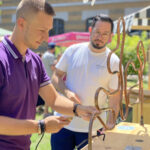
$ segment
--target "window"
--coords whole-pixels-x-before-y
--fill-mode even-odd
[[[64,33],[64,20],[60,19],[55,19],[54,17],[53,28],[53,29],[49,31],[49,36],[55,35],[59,34]]]
[[[12,20],[11,18],[12,23],[15,23],[16,21],[16,14],[12,14]]]
[[[93,17],[89,18],[86,20],[86,31],[88,32],[89,31],[89,27],[90,27],[93,21]]]

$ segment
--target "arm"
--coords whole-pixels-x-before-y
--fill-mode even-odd
[[[12,118],[4,116],[0,116],[0,134],[3,135],[27,135],[35,133],[38,133],[38,127],[39,129],[38,121],[34,120],[27,120],[29,119],[24,120]],[[46,128],[45,132],[52,133],[58,132],[60,129],[66,125],[67,125],[71,122],[66,118],[64,117],[52,116],[50,117],[46,117],[48,118],[44,119]],[[51,97],[50,95],[50,99],[55,99],[54,93],[53,95],[50,91]]]
[[[15,136],[22,135],[29,135],[34,133],[38,133],[38,127],[39,129],[38,121],[34,120],[22,120],[10,118],[8,117],[0,116],[0,120],[1,124],[0,125],[0,134],[3,135],[11,135]],[[50,133],[55,133],[57,132],[66,125],[68,125],[70,122],[71,121],[66,118],[61,116],[62,117],[56,116],[52,116],[50,117],[46,117],[48,118],[44,119],[45,125],[45,132]]]
[[[0,116],[0,123],[1,121],[0,128],[0,134],[5,135],[25,135],[34,133],[38,133],[38,121],[30,120],[20,120],[7,117],[3,116]]]
[[[68,89],[67,89],[63,80],[63,78],[66,74],[66,73],[56,68],[53,74],[52,78],[52,82],[56,89],[68,98],[74,102],[77,103],[81,104],[81,102],[78,96],[74,93]]]
[[[36,133],[38,133],[38,121],[34,120],[21,120],[7,117],[1,116],[0,117],[0,134],[5,135],[26,135]],[[63,117],[53,116],[49,117],[48,116],[45,120],[44,118],[46,128],[46,132],[54,133],[59,131],[60,129],[66,125],[67,125],[71,122],[69,120]],[[52,103],[49,104],[52,105],[56,105],[56,108],[59,107],[57,103],[59,103],[58,98],[59,100],[59,96],[57,96],[57,93],[51,84],[49,85],[44,87],[40,89],[40,93],[46,100],[49,99]],[[65,105],[66,107],[61,111],[65,113],[64,109],[68,109],[68,114],[74,115],[73,114],[72,110],[73,108],[73,104],[70,100],[69,102],[71,103]],[[45,93],[49,93],[50,94],[45,94]],[[56,100],[56,101],[53,100],[57,99]],[[44,94],[43,92],[44,90]],[[46,99],[45,97],[46,95]],[[60,107],[61,109],[61,106]]]
[[[51,108],[57,111],[57,112],[67,115],[74,116],[73,110],[74,106],[74,102],[71,101],[63,96],[59,95],[55,89],[52,84],[50,84],[48,85],[40,88],[39,94],[41,95],[41,96],[45,101],[48,106],[53,107]],[[98,113],[99,113],[96,109],[95,107],[89,106],[78,105],[77,110],[77,114],[85,120],[90,120],[90,118],[92,114],[97,112]]]
[[[55,88],[60,92],[65,95],[67,90],[68,90],[66,87],[64,82],[62,78],[66,75],[66,73],[56,68],[52,76],[52,82]]]
[[[52,108],[53,109],[59,112],[59,113],[63,113],[64,114],[73,116],[74,115],[72,111],[73,109],[74,103],[70,101],[68,101],[68,99],[58,94],[56,90],[55,89],[52,84],[48,84],[47,86],[41,87],[39,93],[41,97],[45,100],[46,104]]]
[[[38,133],[38,121],[34,120],[24,120],[18,119],[2,116],[0,116],[0,134],[3,135],[27,135],[35,133]],[[70,123],[70,121],[64,117],[52,116],[50,117],[46,117],[48,118],[44,119],[46,128],[45,132],[52,133],[58,132],[61,128]],[[53,94],[54,90],[52,93],[50,92],[50,97],[47,97],[53,100],[54,98],[55,100],[55,94]],[[51,92],[51,89],[49,89],[50,90]],[[70,110],[72,113],[71,109]]]
[[[55,69],[55,64],[51,64],[53,65],[50,65],[50,70],[54,71]]]

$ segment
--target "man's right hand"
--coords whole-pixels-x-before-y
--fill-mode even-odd
[[[65,91],[65,96],[69,99],[75,103],[80,104],[81,104],[81,102],[78,96],[74,93],[68,90]]]
[[[65,117],[61,116],[50,116],[44,119],[45,123],[45,129],[46,127],[45,132],[50,133],[55,133],[62,129],[64,126],[69,125],[69,124],[71,120]]]

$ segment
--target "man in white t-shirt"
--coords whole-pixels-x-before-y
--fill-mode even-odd
[[[107,59],[110,52],[110,49],[106,47],[107,43],[112,40],[113,32],[112,34],[113,28],[113,21],[107,16],[102,15],[94,17],[93,21],[92,28],[90,35],[90,42],[86,43],[76,44],[69,47],[64,53],[60,60],[56,66],[56,70],[52,78],[52,81],[57,90],[76,103],[94,106],[94,99],[95,93],[98,87],[102,87],[110,91],[115,91],[118,87],[118,78],[116,74],[114,75],[110,74],[107,69]],[[82,119],[78,117],[74,117],[70,124],[57,133],[56,134],[52,134],[51,138],[51,142],[52,150],[73,150],[77,146],[83,141],[88,138],[88,132],[89,122],[86,122]],[[99,99],[99,104],[100,108],[106,107],[108,106],[115,109],[116,117],[117,118],[119,110],[119,92],[109,98],[108,102],[107,97],[104,92],[100,92]],[[110,62],[110,67],[113,71],[118,70],[119,66],[119,58],[114,54],[112,54]],[[97,119],[95,119],[93,127],[93,132],[103,127]],[[107,123],[108,126],[112,126],[114,122],[112,122],[112,117],[109,116]],[[106,121],[106,113],[101,113],[101,117],[105,123]],[[80,149],[88,143],[86,142],[77,148]],[[64,83],[62,77],[66,75],[66,80]]]

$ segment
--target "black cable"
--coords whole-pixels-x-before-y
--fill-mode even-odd
[[[38,147],[40,143],[44,136],[44,132],[43,132],[41,137],[39,141],[36,146],[35,150],[37,150]]]
[[[93,139],[96,137],[102,136],[103,134],[103,142],[105,139],[105,133],[102,132],[102,128],[98,130],[97,131],[97,135],[92,136],[92,140]],[[88,141],[88,139],[84,139],[86,140],[83,140],[80,144],[76,146],[74,150],[77,150],[80,146]]]

